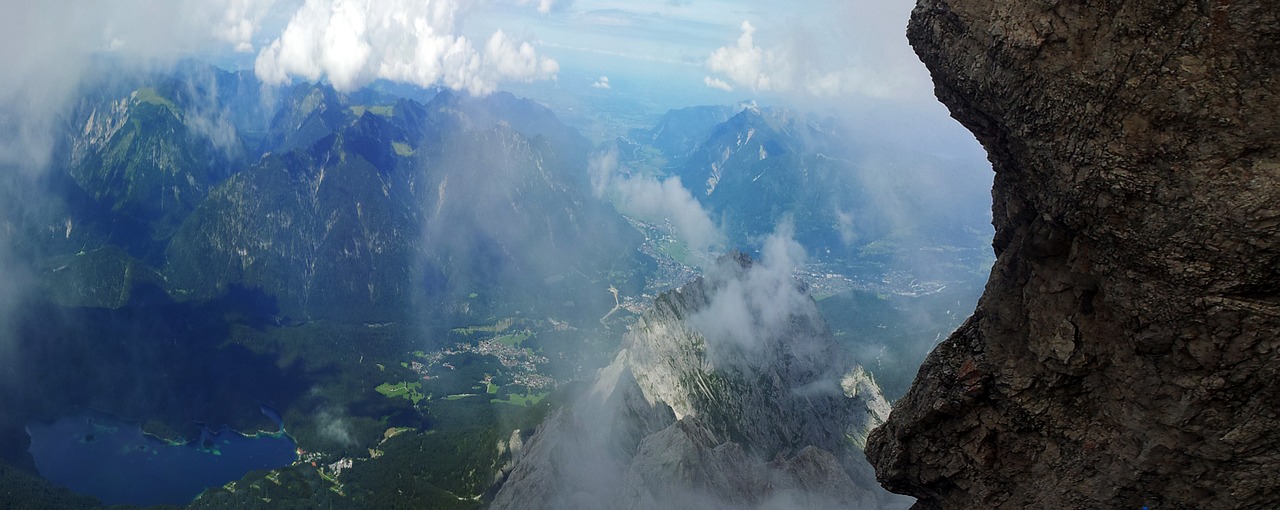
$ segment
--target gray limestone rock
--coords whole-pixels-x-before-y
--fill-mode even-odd
[[[740,256],[726,259],[705,278],[663,295],[625,337],[622,350],[581,399],[549,417],[525,445],[523,454],[496,495],[491,508],[879,508],[908,506],[909,500],[886,493],[874,484],[872,471],[860,452],[869,429],[882,422],[888,406],[874,381],[835,342],[812,302],[789,277],[770,280],[753,271],[769,271]],[[748,316],[750,341],[713,334],[711,314],[727,296],[733,304],[750,302],[752,298],[735,293],[758,291],[768,283],[786,287],[766,289],[771,297],[793,292],[802,299],[769,302],[788,307],[771,319]]]

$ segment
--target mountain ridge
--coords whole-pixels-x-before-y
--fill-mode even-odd
[[[551,415],[522,446],[492,503],[492,508],[643,508],[668,507],[750,508],[792,503],[816,509],[865,504],[894,506],[902,502],[877,491],[859,451],[866,433],[883,419],[889,408],[872,379],[835,343],[813,304],[784,312],[780,328],[762,338],[767,356],[756,359],[716,343],[735,340],[702,335],[713,330],[698,325],[700,314],[714,313],[718,301],[743,290],[734,286],[753,278],[752,262],[744,254],[721,258],[720,270],[662,295],[625,336],[622,349],[578,401]],[[781,284],[795,286],[788,278]]]

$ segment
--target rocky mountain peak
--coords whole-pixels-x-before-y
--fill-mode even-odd
[[[708,274],[662,296],[626,335],[622,349],[581,400],[549,418],[535,434],[494,501],[494,507],[649,508],[696,505],[714,508],[754,508],[791,498],[813,507],[887,504],[894,500],[876,489],[859,451],[868,430],[882,421],[889,407],[872,379],[835,342],[815,306],[790,277],[789,267],[774,261],[755,262],[742,253],[724,256]],[[744,320],[749,332],[732,333],[715,322]],[[755,307],[760,296],[768,296],[773,315]],[[583,481],[582,463],[593,463],[591,484]]]

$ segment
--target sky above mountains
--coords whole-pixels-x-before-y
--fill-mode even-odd
[[[33,92],[34,82],[71,80],[90,54],[108,54],[124,61],[155,64],[193,55],[253,69],[263,81],[280,84],[293,78],[324,79],[345,92],[381,78],[426,87],[440,85],[477,94],[490,93],[504,83],[559,79],[561,70],[592,76],[592,83],[606,89],[619,83],[618,73],[663,75],[665,86],[693,93],[716,91],[733,98],[776,95],[798,99],[864,96],[875,98],[929,97],[928,76],[909,50],[902,32],[913,1],[827,0],[805,2],[689,0],[481,0],[211,0],[110,0],[101,2],[19,2],[9,8],[0,28],[7,79],[0,80],[0,101]]]
[[[602,102],[631,100],[656,115],[670,108],[702,104],[734,104],[743,101],[835,113],[877,126],[873,132],[904,143],[940,147],[937,153],[981,154],[970,136],[947,118],[947,111],[934,99],[928,74],[907,45],[904,33],[913,0],[816,0],[807,2],[698,0],[113,0],[87,3],[58,0],[47,2],[8,2],[0,25],[0,129],[0,163],[43,169],[54,120],[96,57],[105,57],[117,64],[142,69],[162,69],[189,57],[233,69],[250,69],[267,84],[323,80],[344,93],[381,79],[427,88],[443,86],[481,96],[502,88],[552,104],[558,110],[585,109],[571,103],[588,94]]]

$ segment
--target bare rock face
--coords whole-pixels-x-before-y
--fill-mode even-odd
[[[873,432],[866,451],[883,486],[918,498],[923,508],[1280,508],[1280,4],[1272,0],[1173,0],[1087,1],[921,0],[912,16],[908,37],[934,76],[937,95],[988,150],[996,173],[993,193],[997,262],[975,315],[928,358],[909,393],[897,403],[888,422]]]
[[[797,287],[789,270],[781,271],[740,256],[724,259],[704,277],[662,295],[625,337],[622,350],[579,400],[553,413],[530,438],[491,502],[491,509],[642,509],[907,508],[911,499],[891,494],[876,486],[871,469],[860,452],[868,430],[881,422],[889,407],[872,378],[835,341],[812,300]],[[723,304],[748,302],[758,293],[768,296],[774,319],[731,313]],[[746,334],[730,338],[716,334],[716,322],[708,314],[747,322]]]

